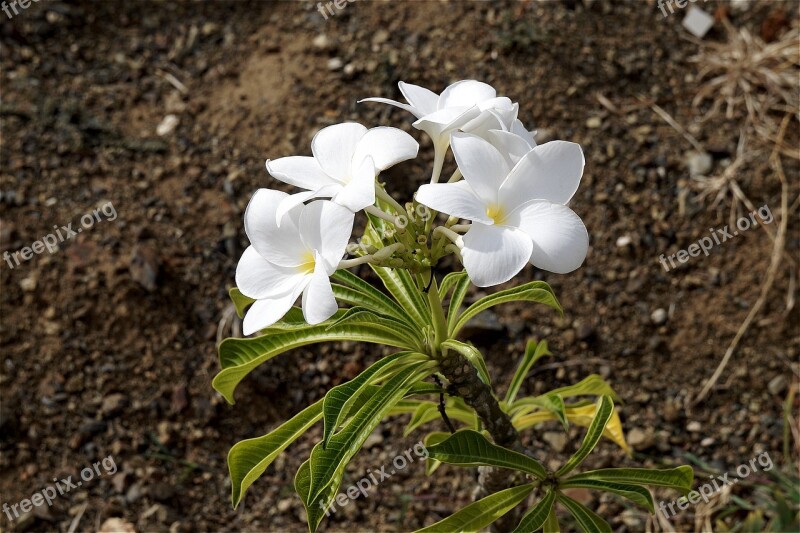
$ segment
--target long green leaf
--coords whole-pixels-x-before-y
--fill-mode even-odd
[[[550,490],[545,493],[543,498],[523,517],[521,521],[514,530],[513,533],[534,533],[543,527],[553,507],[556,495],[554,490]]]
[[[554,389],[536,398],[527,397],[518,399],[509,405],[509,413],[513,416],[518,416],[532,410],[531,407],[541,407],[537,399],[547,395],[557,395],[564,399],[579,396],[610,396],[616,403],[620,400],[609,384],[596,374],[592,374],[576,384]],[[574,404],[567,407],[579,407]]]
[[[352,380],[333,387],[325,395],[322,406],[324,426],[323,441],[323,447],[325,447],[330,438],[348,415],[352,406],[360,396],[363,391],[372,383],[374,378],[382,372],[393,367],[402,367],[404,361],[411,361],[412,357],[417,360],[425,360],[425,355],[410,352],[399,352],[379,360]]]
[[[387,289],[403,308],[412,318],[417,325],[422,327],[431,325],[431,319],[430,312],[419,290],[408,272],[403,269],[394,269],[370,265]]]
[[[423,440],[426,450],[430,447],[440,443],[450,436],[450,433],[435,431],[425,436]],[[426,455],[426,465],[425,467],[426,475],[430,476],[441,464],[441,462]]]
[[[212,381],[212,385],[229,403],[234,404],[233,393],[239,382],[254,368],[274,357],[292,349],[311,344],[329,341],[357,341],[388,345],[403,349],[414,349],[391,328],[380,324],[346,325],[329,329],[327,322],[302,329],[276,332],[249,339],[225,339],[219,346],[219,356],[222,369]]]
[[[569,424],[566,412],[566,408],[563,400],[559,395],[549,394],[533,398],[532,400],[532,404],[537,406],[556,415],[556,416],[566,431],[568,428]]]
[[[239,318],[243,318],[245,313],[246,309],[255,302],[255,300],[243,295],[240,290],[236,287],[229,288],[229,296],[234,304],[237,314]]]
[[[404,437],[409,435],[421,426],[440,418],[440,414],[438,408],[438,403],[428,402],[420,402],[416,409],[412,411],[412,419],[406,427],[403,434]],[[475,426],[475,411],[458,404],[457,399],[450,397],[446,399],[446,411],[450,420],[457,420],[471,426]]]
[[[483,434],[472,430],[460,430],[443,442],[428,449],[429,456],[446,463],[464,466],[494,466],[523,471],[531,474],[540,479],[547,479],[547,472],[544,466],[536,460],[521,453],[507,449],[490,442]]]
[[[556,508],[557,507],[553,506],[544,524],[543,523],[542,533],[560,533],[560,529],[556,512]]]
[[[541,303],[550,306],[563,314],[563,310],[549,285],[541,281],[536,281],[512,288],[504,290],[480,299],[467,308],[464,312],[458,319],[451,333],[452,337],[456,335],[468,321],[482,311],[496,305],[514,301],[529,301]]]
[[[587,533],[611,533],[612,529],[608,523],[592,511],[578,502],[559,492],[557,495],[557,500],[565,506],[576,520],[583,531]]]
[[[535,340],[531,340],[527,343],[524,356],[519,365],[513,377],[505,397],[506,403],[511,407],[525,378],[532,367],[540,358],[551,354],[548,349],[547,341],[536,342]]]
[[[383,385],[378,390],[338,433],[334,434],[329,440],[325,448],[319,443],[312,449],[310,471],[311,478],[308,501],[305,506],[319,505],[319,501],[328,502],[337,493],[345,467],[380,421],[389,411],[395,403],[401,400],[412,384],[428,376],[435,366],[434,362],[426,361],[408,367],[396,375]],[[313,531],[318,524],[311,524]]]
[[[467,271],[461,271],[462,275],[458,278],[448,305],[447,323],[450,334],[454,335],[453,331],[459,317],[462,304],[470,285],[470,280],[466,272]]]
[[[295,490],[305,504],[307,519],[310,531],[314,531],[332,502],[333,497],[316,505],[308,505],[311,480],[310,465],[310,460],[306,460],[301,465],[296,474],[294,482]]]
[[[676,468],[666,469],[622,468],[609,468],[583,472],[570,477],[567,481],[574,482],[589,480],[597,480],[616,483],[625,483],[673,488],[684,493],[691,491],[694,473],[690,466],[685,465]]]
[[[487,385],[491,386],[491,382],[486,363],[483,356],[479,350],[472,345],[451,339],[441,343],[441,347],[451,349],[459,353],[467,359],[476,369],[479,377]]]
[[[596,396],[600,396],[604,395],[609,396],[616,402],[620,401],[616,393],[607,382],[602,379],[602,377],[596,374],[592,374],[576,384],[555,389],[548,392],[551,394],[557,394],[563,398],[588,395]]]
[[[260,476],[279,454],[320,419],[322,412],[322,401],[320,400],[308,407],[274,430],[264,436],[241,441],[234,445],[229,452],[227,460],[232,484],[232,504],[235,509],[238,505],[244,493],[255,480]]]
[[[610,419],[614,411],[614,404],[608,396],[602,396],[598,401],[595,417],[589,427],[581,445],[572,457],[556,472],[556,476],[560,477],[568,473],[580,464],[592,451],[602,436],[606,426]]]
[[[394,331],[398,337],[402,338],[407,342],[409,346],[413,346],[420,350],[425,349],[424,340],[419,333],[420,329],[415,326],[410,326],[401,320],[393,317],[380,315],[368,309],[361,307],[354,307],[349,309],[342,315],[335,320],[331,322],[327,329],[332,329],[336,327],[340,327],[346,324],[375,324],[383,326]]]
[[[534,488],[533,484],[526,484],[499,491],[467,506],[443,520],[417,531],[416,533],[431,533],[476,532],[487,526],[514,508],[527,497]]]
[[[344,291],[336,298],[341,300],[350,299],[357,300],[362,303],[346,301],[352,305],[364,305],[377,312],[400,319],[407,323],[410,326],[415,324],[410,315],[395,301],[366,281],[346,270],[338,270],[332,276],[333,279],[343,284],[338,287],[350,288],[360,294],[360,297]],[[336,284],[334,284],[334,294],[336,295]]]
[[[585,488],[605,491],[614,493],[624,497],[645,508],[651,513],[655,513],[653,499],[648,489],[636,485],[610,482],[606,481],[589,479],[577,480],[568,479],[560,482],[559,489],[570,488]]]
[[[440,301],[444,301],[447,297],[448,293],[452,289],[465,277],[467,277],[466,271],[460,271],[449,273],[444,277],[439,285],[439,295]]]

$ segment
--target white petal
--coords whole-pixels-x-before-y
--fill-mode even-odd
[[[565,205],[573,196],[579,185],[584,166],[583,152],[578,144],[564,141],[552,141],[535,147],[518,162],[511,172],[501,190],[501,204],[518,206],[530,200],[541,199]]]
[[[496,285],[508,281],[522,269],[528,261],[531,255],[532,245],[530,237],[518,229],[507,226],[491,226],[478,223],[473,223],[463,238],[463,244],[462,253],[464,266],[471,280],[476,286],[485,287]]]
[[[474,135],[456,132],[451,135],[451,147],[459,168],[465,179],[479,197],[488,203],[495,203],[497,199],[497,194],[502,184],[505,180],[510,170],[505,160],[498,150],[487,141]]]
[[[456,107],[463,106],[470,107],[479,103],[496,97],[496,90],[487,84],[473,80],[463,80],[450,85],[441,93],[438,103],[438,108],[443,109],[449,107]]]
[[[302,307],[304,317],[309,324],[318,324],[330,318],[338,309],[338,305],[334,297],[330,281],[321,260],[318,259],[310,282],[303,292]]]
[[[528,143],[531,148],[538,146],[534,139],[535,132],[528,131],[519,119],[514,120],[510,129],[511,132],[521,137]]]
[[[445,134],[454,129],[456,129],[479,114],[478,107],[454,107],[440,110],[434,113],[425,116],[416,121],[412,124],[415,128],[425,132],[434,139]]]
[[[367,157],[356,170],[355,174],[351,181],[344,186],[342,190],[333,197],[333,201],[355,212],[374,204],[375,200],[375,168],[371,158]]]
[[[356,148],[359,141],[367,131],[366,127],[357,123],[342,123],[324,128],[317,133],[312,140],[312,153],[322,169],[329,175],[337,180],[347,182],[351,177],[351,165]]]
[[[485,111],[481,111],[479,115],[460,127],[461,131],[479,136],[485,139],[489,130],[498,129],[502,130],[506,127],[500,117],[493,110],[487,110]]]
[[[536,144],[530,145],[526,138],[511,132],[498,130],[490,130],[485,137],[503,156],[510,168],[513,168],[519,160],[531,150]]]
[[[485,133],[490,129],[495,129],[508,130],[517,116],[519,107],[519,103],[512,103],[511,100],[505,97],[499,97],[483,102],[479,105],[480,115],[462,126],[462,131],[476,134],[485,138]]]
[[[422,185],[416,194],[416,201],[435,210],[457,217],[488,224],[492,224],[492,219],[486,214],[487,206],[483,200],[477,196],[467,182],[461,181],[456,183],[438,184],[428,184]]]
[[[262,257],[253,246],[249,246],[242,255],[237,265],[235,278],[237,287],[244,295],[254,299],[275,298],[291,293],[302,281],[304,275],[294,267],[282,267],[274,265]]]
[[[406,99],[420,114],[418,117],[431,113],[437,110],[437,105],[439,96],[426,88],[400,81],[398,85],[401,92]]]
[[[370,97],[358,101],[357,103],[368,102],[372,102],[383,103],[398,107],[412,113],[419,119],[423,114],[417,109],[414,106],[389,99],[377,97]]]
[[[325,264],[327,273],[332,274],[345,253],[346,247],[351,236],[354,219],[354,213],[342,206],[326,200],[320,200],[309,203],[303,210],[300,220],[300,229],[303,241],[309,249],[317,251]]]
[[[297,298],[297,294],[289,293],[287,295],[273,299],[264,299],[256,301],[247,311],[243,321],[243,335],[250,335],[272,325],[283,317],[291,307]]]
[[[518,226],[533,240],[533,247],[529,262],[541,269],[562,274],[570,272],[581,266],[587,254],[589,242],[588,232],[580,218],[570,208],[563,205],[544,201],[536,201],[523,206],[519,212]]]
[[[266,161],[266,167],[269,173],[275,178],[285,183],[305,189],[314,190],[334,181],[325,173],[313,157],[301,156],[291,156]]]
[[[309,200],[316,198],[329,198],[335,195],[343,189],[342,185],[338,184],[327,185],[319,189],[290,195],[281,201],[276,212],[276,221],[279,227],[283,218],[291,209]]]
[[[302,264],[305,251],[300,240],[298,225],[301,207],[297,206],[287,212],[282,218],[279,227],[276,218],[276,213],[279,205],[290,196],[284,192],[268,189],[259,189],[253,196],[247,206],[244,217],[245,231],[251,243],[264,258],[277,265],[290,267]]]
[[[418,143],[407,133],[399,129],[390,127],[377,127],[368,130],[358,143],[352,162],[356,169],[366,157],[372,157],[376,170],[384,170],[400,162],[416,157],[419,147]]]

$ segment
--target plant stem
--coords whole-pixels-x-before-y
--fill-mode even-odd
[[[514,427],[509,416],[501,408],[490,387],[481,381],[474,366],[460,354],[452,350],[448,350],[440,359],[439,366],[442,373],[450,383],[448,389],[451,394],[461,397],[468,405],[474,409],[489,432],[496,444],[524,453],[524,449],[521,443],[518,433]]]

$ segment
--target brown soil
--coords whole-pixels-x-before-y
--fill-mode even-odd
[[[251,194],[259,187],[282,187],[264,171],[264,159],[309,152],[310,137],[321,127],[346,120],[400,126],[420,138],[424,157],[391,170],[388,188],[408,198],[430,162],[430,143],[410,127],[408,114],[377,104],[355,104],[367,95],[399,98],[396,82],[403,80],[439,90],[456,79],[479,78],[521,103],[521,120],[555,138],[580,142],[587,156],[586,173],[572,206],[588,226],[593,243],[586,264],[574,274],[559,276],[528,269],[514,283],[543,278],[553,286],[567,313],[563,320],[542,307],[515,305],[496,308],[498,321],[473,327],[472,340],[483,347],[496,382],[507,383],[529,337],[547,338],[554,354],[526,385],[526,392],[541,392],[601,372],[625,400],[621,413],[627,430],[645,433],[633,459],[605,441],[591,465],[687,463],[689,453],[726,472],[766,450],[778,466],[789,467],[792,459],[782,454],[782,406],[800,350],[797,308],[786,314],[786,296],[793,290],[786,261],[764,307],[709,399],[691,409],[687,403],[713,371],[759,293],[773,247],[764,230],[751,230],[668,273],[659,265],[659,254],[672,254],[727,223],[727,215],[690,198],[685,158],[691,146],[642,101],[658,103],[713,151],[716,172],[735,154],[739,122],[720,117],[701,124],[692,103],[697,66],[688,62],[699,46],[682,38],[679,12],[665,20],[651,2],[572,2],[354,2],[324,21],[312,2],[244,3],[41,2],[0,23],[0,127],[0,250],[14,252],[88,212],[111,201],[119,218],[97,222],[52,254],[45,252],[13,268],[0,263],[2,383],[0,500],[11,505],[111,454],[119,470],[114,476],[104,474],[14,522],[0,513],[0,527],[12,530],[97,530],[110,517],[121,517],[141,531],[172,530],[304,531],[302,506],[292,489],[292,477],[320,432],[296,444],[252,487],[239,511],[231,510],[225,454],[240,439],[261,435],[382,355],[373,348],[346,343],[296,350],[261,368],[240,385],[235,406],[227,405],[209,386],[218,368],[214,345],[238,258],[246,245],[241,216]],[[472,499],[473,474],[446,467],[427,479],[420,461],[322,523],[327,530],[407,531],[434,522]],[[401,437],[402,427],[385,423],[349,469],[345,486],[389,461],[423,436]],[[755,204],[779,212],[781,187],[767,163],[768,149],[761,149],[736,177]],[[590,502],[620,531],[643,531],[648,516],[605,496]],[[734,24],[758,33],[767,17],[796,14],[789,3],[763,4],[730,15]],[[790,222],[786,251],[798,260],[799,235],[796,215]],[[798,196],[798,164],[785,158],[791,201]],[[174,132],[159,138],[155,129],[167,113],[181,120]],[[525,434],[542,453],[551,453],[540,437],[558,425]],[[677,518],[679,531],[693,528],[693,509]],[[669,311],[666,322],[655,325],[650,316],[657,308]],[[622,112],[613,113],[597,101],[602,93]],[[579,442],[581,432],[573,427],[565,454]],[[718,24],[705,40],[724,39]],[[796,121],[786,137],[798,146]],[[332,58],[341,58],[344,68],[328,68]]]

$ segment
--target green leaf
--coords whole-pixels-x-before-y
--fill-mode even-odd
[[[245,310],[257,300],[253,299],[243,295],[240,290],[236,287],[229,288],[229,296],[233,303],[236,309],[236,312],[239,318],[244,318]]]
[[[607,481],[590,479],[576,480],[569,479],[559,482],[559,489],[570,488],[585,488],[605,491],[614,493],[624,497],[630,500],[636,504],[647,509],[651,514],[655,512],[652,496],[648,489],[643,487],[631,484],[616,483]]]
[[[563,311],[551,288],[547,283],[540,281],[536,281],[512,288],[504,290],[480,299],[467,308],[464,312],[458,319],[450,336],[455,336],[469,320],[482,311],[496,305],[509,302],[518,301],[530,301],[544,304],[553,308],[563,315]]]
[[[556,473],[557,478],[565,475],[576,467],[588,456],[602,436],[606,426],[614,411],[614,404],[608,396],[602,396],[598,401],[595,417],[589,427],[581,445],[575,453]]]
[[[372,311],[362,307],[354,307],[349,309],[343,314],[331,323],[327,328],[328,330],[348,324],[364,325],[365,324],[378,324],[394,330],[397,335],[405,340],[409,345],[421,350],[425,349],[424,339],[419,335],[420,329],[415,326],[410,326],[401,320],[392,317],[380,315]]]
[[[550,490],[545,493],[543,498],[523,517],[521,521],[514,530],[514,533],[534,533],[543,527],[553,508],[553,504],[556,496],[554,491]]]
[[[259,337],[246,339],[225,339],[219,346],[219,356],[222,369],[212,381],[212,385],[229,403],[234,404],[233,394],[237,385],[252,369],[278,355],[292,349],[311,344],[329,341],[359,341],[392,346],[403,349],[415,349],[407,344],[407,340],[398,335],[394,329],[382,324],[370,324],[358,325],[348,324],[328,329],[329,323],[323,323],[302,329],[273,332]]]
[[[448,332],[450,332],[451,336],[454,336],[453,331],[460,315],[460,310],[465,296],[470,286],[470,280],[466,272],[467,271],[461,271],[462,276],[458,278],[454,288],[453,293],[448,304],[448,311],[447,318]]]
[[[351,305],[362,305],[376,312],[402,320],[410,326],[414,325],[413,319],[399,304],[372,285],[346,270],[338,270],[332,275],[333,279],[345,285],[333,284],[334,294],[338,300],[343,301]],[[355,292],[347,291],[348,288]]]
[[[559,492],[557,495],[557,500],[565,506],[576,520],[581,529],[588,533],[611,533],[612,529],[608,523],[592,511],[578,502]]]
[[[531,474],[540,479],[547,479],[547,472],[544,466],[534,459],[524,454],[507,449],[492,443],[481,433],[471,430],[459,430],[442,443],[428,449],[429,456],[446,463],[464,466],[493,466],[523,471]]]
[[[306,460],[301,465],[296,474],[294,482],[295,486],[295,490],[305,504],[309,530],[313,532],[317,527],[333,500],[333,496],[328,500],[316,505],[310,506],[305,502],[309,502],[309,495],[311,479],[310,468],[310,460]]]
[[[449,273],[444,277],[439,285],[439,297],[440,301],[443,301],[447,298],[448,292],[467,276],[466,271],[460,271]]]
[[[542,408],[547,411],[552,412],[558,419],[566,431],[569,426],[565,405],[562,398],[555,394],[549,393],[545,395],[533,398],[531,403]]]
[[[451,339],[441,343],[441,347],[454,350],[462,355],[475,367],[479,377],[487,385],[491,386],[491,382],[486,363],[480,351],[472,345]]]
[[[596,374],[592,374],[580,382],[574,385],[559,388],[549,391],[550,394],[557,394],[563,398],[588,395],[596,396],[600,396],[604,395],[609,396],[616,402],[620,401],[617,395],[608,383],[602,379],[602,377]]]
[[[274,430],[264,436],[241,441],[234,445],[229,452],[227,460],[232,484],[232,502],[234,509],[238,506],[244,493],[255,480],[262,475],[266,469],[280,453],[319,420],[322,414],[322,402],[321,400],[308,407]]]
[[[406,437],[412,433],[416,429],[420,426],[433,420],[439,417],[438,405],[430,402],[425,402],[420,404],[414,412],[409,422],[403,432],[403,436]]]
[[[492,523],[515,507],[527,497],[534,488],[533,484],[526,484],[499,491],[467,506],[446,518],[429,526],[417,531],[416,533],[429,533],[476,532]]]
[[[421,426],[440,418],[438,407],[438,403],[425,401],[421,402],[408,412],[412,412],[412,419],[406,427],[403,434],[406,437]],[[446,400],[446,411],[450,420],[457,420],[471,426],[475,426],[475,414],[473,410],[467,407],[463,402],[459,403],[460,398],[448,397]]]
[[[425,361],[408,367],[396,375],[383,385],[376,392],[339,432],[330,438],[325,448],[319,442],[312,450],[310,458],[310,471],[311,479],[308,499],[305,503],[307,508],[311,505],[319,505],[319,501],[328,502],[334,497],[340,485],[345,467],[361,447],[368,436],[390,410],[394,404],[401,400],[412,384],[428,376],[435,366],[435,362]],[[312,531],[319,525],[310,523]]]
[[[451,433],[434,431],[425,436],[423,442],[426,450],[430,447],[440,443],[449,437]],[[434,459],[427,455],[425,469],[426,475],[430,476],[441,465],[441,461]]]
[[[610,468],[584,472],[570,477],[568,481],[573,482],[587,480],[597,480],[609,482],[666,487],[675,489],[685,494],[691,490],[694,473],[690,466],[685,465],[679,467],[668,469],[622,468]]]
[[[352,380],[334,387],[329,390],[324,397],[322,410],[323,414],[324,430],[322,443],[324,448],[334,432],[347,417],[353,405],[363,392],[373,381],[376,376],[380,376],[380,372],[398,367],[402,368],[404,362],[419,361],[426,360],[427,356],[410,352],[399,352],[379,360]]]
[[[551,509],[546,521],[543,525],[542,533],[560,533],[560,529],[556,513],[556,508],[554,505]]]
[[[403,269],[394,269],[370,265],[375,272],[382,281],[387,289],[403,308],[411,317],[416,324],[423,327],[431,324],[431,318],[430,311],[425,300],[408,272]]]
[[[540,358],[552,354],[549,352],[547,342],[544,340],[538,343],[534,340],[530,340],[527,344],[524,356],[519,365],[513,377],[505,398],[506,403],[510,406],[512,405],[524,380],[532,367]]]

